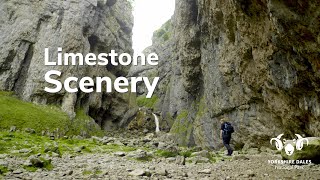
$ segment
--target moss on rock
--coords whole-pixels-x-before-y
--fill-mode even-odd
[[[138,106],[142,107],[153,108],[154,108],[159,100],[159,98],[155,95],[154,94],[151,98],[147,98],[144,96],[140,96],[137,98],[137,102]]]
[[[128,126],[128,130],[138,130],[142,131],[142,130],[146,129],[150,131],[154,131],[156,127],[153,115],[151,113],[149,110],[145,110],[143,107],[140,111],[138,111],[134,119],[130,122]]]
[[[193,129],[193,123],[189,121],[188,120],[188,116],[189,112],[186,110],[182,110],[178,115],[170,131],[170,133],[174,134],[179,144],[183,146],[187,146],[189,142],[189,138],[191,137]]]

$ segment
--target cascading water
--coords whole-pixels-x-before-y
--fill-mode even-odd
[[[159,120],[157,116],[153,113],[152,113],[155,119],[156,128],[155,132],[160,132],[159,125]]]

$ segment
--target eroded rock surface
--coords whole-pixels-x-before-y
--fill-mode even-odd
[[[132,43],[131,39],[133,20],[131,9],[131,5],[125,0],[99,0],[77,1],[70,0],[64,1],[53,1],[49,0],[41,1],[37,1],[1,0],[0,15],[0,90],[15,91],[22,99],[42,104],[54,104],[61,105],[62,109],[69,114],[70,117],[74,117],[77,110],[82,109],[93,118],[105,129],[111,129],[117,126],[120,121],[126,121],[133,116],[136,110],[134,108],[135,100],[131,98],[131,94],[126,94],[114,93],[110,94],[104,93],[68,93],[64,89],[58,93],[52,94],[45,92],[43,88],[49,85],[45,82],[44,75],[50,70],[58,70],[62,72],[62,76],[57,79],[64,81],[67,77],[74,76],[80,79],[86,76],[94,78],[107,76],[113,78],[120,76],[125,76],[128,72],[128,67],[124,66],[53,66],[44,66],[44,48],[50,48],[50,57],[51,61],[57,61],[57,48],[62,46],[63,52],[74,53],[81,53],[85,55],[88,53],[109,53],[112,49],[119,53],[127,52],[132,53]],[[76,84],[72,84],[71,87],[76,87]]]
[[[154,108],[162,113],[162,120],[172,119],[171,132],[177,134],[177,139],[181,144],[190,145],[198,144],[203,147],[212,148],[220,146],[219,129],[220,129],[219,118],[225,116],[235,126],[234,143],[239,149],[245,144],[249,147],[269,146],[269,139],[285,132],[289,139],[294,137],[294,133],[299,133],[308,136],[320,136],[320,125],[319,92],[320,27],[319,1],[301,1],[297,2],[280,0],[247,1],[239,0],[234,1],[186,0],[177,0],[175,13],[171,20],[173,25],[170,38],[165,41],[155,39],[154,45],[149,48],[157,52],[160,58],[160,63],[159,67],[140,72],[151,72],[160,76],[161,80],[156,93],[159,99]]]

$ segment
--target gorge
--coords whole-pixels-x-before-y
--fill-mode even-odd
[[[206,149],[213,149],[222,146],[219,137],[219,119],[226,116],[235,127],[234,144],[238,148],[269,146],[268,139],[284,132],[290,138],[296,133],[306,136],[319,136],[320,130],[319,73],[320,17],[318,1],[246,0],[215,1],[207,0],[176,0],[176,8],[174,16],[160,29],[154,33],[153,45],[145,50],[145,54],[156,52],[159,56],[159,64],[156,68],[150,65],[140,66],[114,66],[110,64],[103,66],[55,66],[63,74],[57,79],[63,81],[71,75],[80,79],[84,77],[109,77],[113,79],[120,77],[147,77],[151,79],[160,77],[151,103],[144,100],[143,104],[151,104],[148,108],[155,112],[160,112],[160,129],[165,129],[176,136],[176,141],[182,146],[200,146]],[[10,0],[1,3],[0,50],[0,89],[4,91],[14,91],[22,100],[42,104],[52,104],[57,105],[72,118],[80,108],[105,130],[124,128],[136,117],[139,108],[136,102],[149,95],[144,85],[138,85],[136,94],[132,93],[121,94],[117,93],[70,93],[64,90],[54,94],[46,93],[43,88],[49,85],[44,79],[45,73],[52,69],[43,65],[44,47],[62,47],[66,52],[92,53],[96,55],[114,50],[120,53],[132,53],[131,41],[133,21],[130,3],[124,0],[52,1],[26,1]],[[72,82],[71,87],[79,86]]]
[[[152,44],[141,53],[135,55],[132,45],[134,0],[23,0],[0,0],[0,179],[121,179],[302,179],[320,179],[320,160],[320,4],[319,0],[175,0],[175,12],[171,18],[153,33]],[[232,131],[231,150],[221,138],[223,127]],[[158,0],[157,11],[164,0]],[[156,0],[140,0],[151,4]],[[227,120],[232,126],[223,124]]]

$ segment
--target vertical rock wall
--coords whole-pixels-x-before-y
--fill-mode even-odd
[[[160,68],[156,71],[160,76],[164,76],[156,93],[159,97],[159,102],[155,108],[162,113],[164,121],[172,118],[171,132],[176,134],[180,143],[186,145],[198,145],[209,148],[219,147],[221,145],[219,137],[219,118],[228,117],[235,127],[234,144],[238,147],[242,147],[245,143],[249,146],[260,146],[267,145],[271,137],[284,133],[288,136],[298,133],[308,136],[320,136],[320,102],[319,97],[320,63],[320,5],[319,1],[249,0],[176,0],[176,10],[172,20],[173,29],[171,38],[166,42],[155,42],[152,48],[159,53],[160,61],[166,63],[167,69]]]
[[[78,109],[83,109],[101,125],[106,129],[110,129],[117,126],[120,121],[126,121],[135,111],[134,106],[135,102],[134,98],[130,98],[131,94],[118,94],[97,93],[85,94],[80,92],[76,93],[69,93],[64,90],[56,94],[49,94],[44,91],[44,87],[49,85],[44,80],[45,73],[50,70],[58,70],[62,72],[62,76],[58,79],[63,82],[67,77],[74,76],[80,78],[87,76],[94,78],[98,76],[102,77],[107,76],[113,78],[120,76],[126,76],[128,72],[128,67],[120,66],[115,67],[109,66],[56,66],[52,67],[44,65],[44,48],[50,48],[50,60],[57,60],[57,48],[62,46],[63,52],[74,53],[81,53],[85,55],[90,52],[98,54],[103,52],[108,53],[113,49],[120,53],[124,52],[132,53],[132,33],[133,19],[131,11],[131,5],[125,0],[98,0],[76,1],[71,0],[61,1],[44,0],[40,1],[28,0],[24,1],[16,0],[0,0],[0,15],[0,90],[15,91],[22,99],[42,104],[54,104],[61,105],[63,110],[73,117]],[[78,86],[73,83],[73,87]]]

